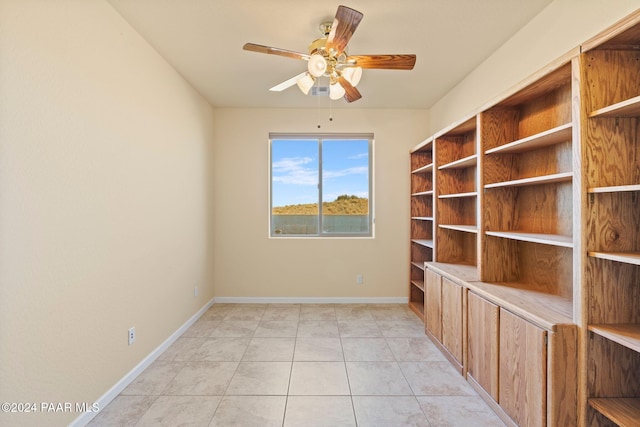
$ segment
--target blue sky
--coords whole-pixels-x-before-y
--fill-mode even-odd
[[[272,166],[272,206],[276,207],[295,204],[316,203],[318,198],[318,147],[317,140],[272,140],[271,152]],[[368,140],[339,140],[323,139],[323,202],[332,201],[342,194],[355,195],[368,198]]]

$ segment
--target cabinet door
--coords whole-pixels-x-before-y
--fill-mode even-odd
[[[433,337],[439,341],[442,339],[441,334],[441,287],[442,277],[438,274],[426,268],[425,273],[425,313],[426,311],[425,318],[426,320],[425,325],[427,330]]]
[[[463,287],[443,277],[442,280],[442,343],[462,367],[463,361]]]
[[[546,392],[547,376],[546,363],[547,359],[546,342],[546,331],[503,309],[500,309],[499,382],[499,404],[505,411],[518,425],[532,427],[546,425]]]
[[[467,298],[468,339],[467,351],[468,375],[497,402],[498,398],[498,350],[499,307],[469,291]]]

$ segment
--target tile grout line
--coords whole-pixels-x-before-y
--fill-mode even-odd
[[[349,396],[353,413],[353,417],[356,427],[358,426],[358,421],[356,413],[355,406],[353,398],[353,392],[351,387],[351,383],[346,363],[346,357],[344,353],[344,348],[343,344],[342,339],[343,338],[340,333],[340,331],[338,328],[339,334],[339,338],[340,346],[342,354],[342,362],[345,370],[345,374],[347,379],[347,383],[349,388]]]
[[[294,346],[291,358],[291,362],[290,369],[289,378],[285,400],[284,411],[282,419],[282,427],[284,427],[285,421],[286,419],[287,409],[289,401],[289,397],[291,385],[293,370],[293,365],[295,357],[295,352],[297,344],[298,332],[300,320],[300,310],[298,313],[298,319],[296,323],[296,333],[294,339]]]
[[[134,426],[138,425],[139,423],[157,400],[160,396],[161,395],[157,395],[149,405],[147,409],[143,412],[142,413],[139,418],[135,421]],[[118,396],[122,396],[121,394]]]

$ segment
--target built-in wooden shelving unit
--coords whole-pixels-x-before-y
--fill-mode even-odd
[[[640,83],[640,23],[617,34],[615,30],[609,33],[610,38],[591,45],[582,55],[581,111],[586,119],[582,127],[584,175],[586,180],[588,209],[584,218],[586,247],[585,291],[584,372],[587,406],[586,424],[590,426],[640,425],[640,309],[640,200]]]
[[[434,170],[433,139],[428,139],[415,148],[411,154],[411,220],[410,263],[409,306],[420,318],[424,320],[424,300],[425,296],[424,281],[424,269],[425,262],[433,260],[434,245],[434,212],[433,205],[434,191],[433,180]]]
[[[496,412],[509,426],[640,426],[640,178],[640,10],[545,68],[499,99],[437,133],[411,153],[429,148],[428,162],[412,163],[413,174],[429,170],[429,188],[412,189],[412,199],[429,198],[429,215],[412,211],[412,223],[429,223],[429,238],[412,233],[412,245],[429,245],[431,261],[420,265],[425,277],[419,284],[426,334]]]
[[[435,135],[434,143],[437,151],[436,160],[436,227],[435,232],[438,249],[435,255],[435,261],[446,263],[456,263],[477,266],[478,224],[478,212],[479,201],[477,131],[477,118],[473,116]]]

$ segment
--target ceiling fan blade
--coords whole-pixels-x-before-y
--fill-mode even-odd
[[[308,54],[306,54],[297,52],[283,49],[266,46],[250,43],[246,43],[243,47],[244,50],[255,52],[275,55],[287,57],[295,59],[306,60],[310,59]]]
[[[349,41],[363,17],[362,13],[343,5],[339,6],[331,28],[331,31],[327,39],[326,48],[327,50],[334,49],[337,55],[343,52]]]
[[[362,96],[358,90],[344,77],[341,75],[338,79],[338,81],[342,86],[345,90],[345,94],[344,98],[349,102],[353,102],[361,98]]]
[[[282,91],[292,86],[296,85],[298,80],[303,77],[306,73],[307,72],[304,72],[291,78],[269,89],[271,91],[278,91],[276,92]]]
[[[416,55],[410,54],[390,54],[388,55],[355,55],[347,57],[347,63],[364,68],[374,69],[413,70],[416,60]]]

